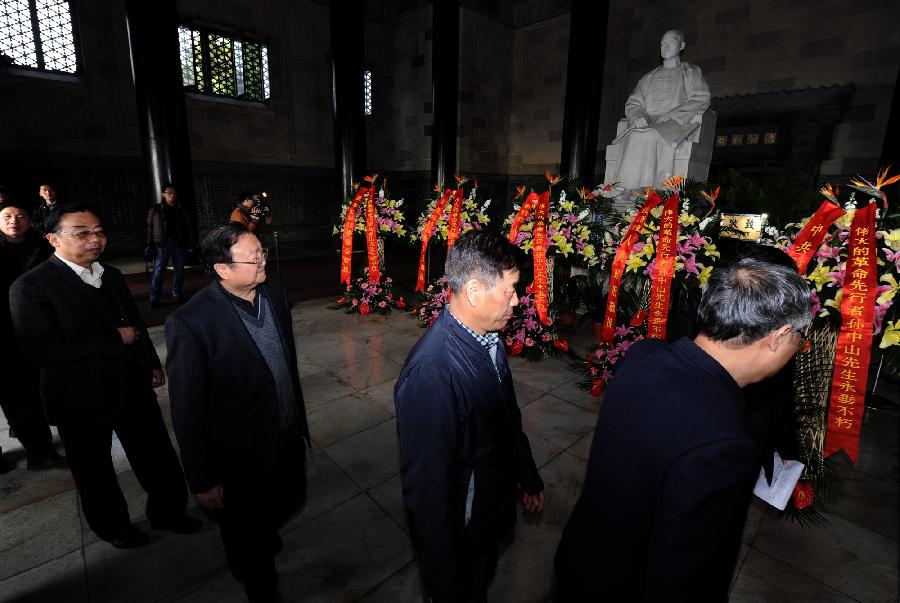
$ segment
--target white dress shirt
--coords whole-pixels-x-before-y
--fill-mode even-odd
[[[62,257],[56,252],[56,257],[70,267],[81,279],[85,283],[95,288],[100,288],[102,284],[102,275],[105,269],[97,262],[93,262],[90,269],[85,268]]]

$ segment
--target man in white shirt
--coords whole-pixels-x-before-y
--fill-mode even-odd
[[[88,525],[99,537],[122,549],[140,546],[149,538],[131,523],[127,503],[119,487],[110,452],[113,431],[118,438],[142,487],[148,492],[146,514],[153,529],[186,533],[198,530],[201,522],[186,515],[187,491],[181,467],[162,418],[153,388],[165,384],[165,374],[120,271],[98,261],[108,241],[97,210],[83,205],[69,205],[52,214],[45,224],[54,253],[49,260],[17,279],[9,290],[13,325],[23,348],[41,367],[41,392],[49,422],[58,426]]]

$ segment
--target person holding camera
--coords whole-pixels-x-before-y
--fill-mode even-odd
[[[265,206],[260,202],[259,195],[251,191],[247,190],[240,193],[237,201],[237,205],[230,215],[229,221],[243,224],[253,233],[257,233],[261,230],[263,225],[268,225],[272,223],[272,218],[267,206]]]

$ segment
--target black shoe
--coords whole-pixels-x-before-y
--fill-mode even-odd
[[[113,538],[103,538],[113,546],[120,549],[129,549],[139,547],[145,544],[149,541],[149,537],[143,532],[130,523],[129,526]]]
[[[182,514],[176,518],[158,522],[150,521],[152,529],[157,531],[168,530],[178,534],[189,534],[199,531],[202,527],[202,522],[186,514]]]
[[[28,458],[27,463],[27,471],[40,471],[44,470],[65,468],[68,467],[67,459],[59,454],[55,450],[51,450],[47,455],[42,458]]]
[[[151,299],[149,302],[149,308],[153,309],[161,306],[161,303],[156,299]]]

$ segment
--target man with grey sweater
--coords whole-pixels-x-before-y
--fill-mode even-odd
[[[255,235],[240,223],[229,223],[213,228],[200,243],[204,266],[217,279],[169,317],[165,327],[168,355],[166,365],[173,422],[189,487],[203,506],[213,511],[218,521],[229,566],[236,579],[243,583],[250,601],[279,601],[274,556],[282,545],[277,529],[302,506],[305,496],[305,453],[309,436],[298,370],[289,304],[283,286],[266,280],[266,252]]]

